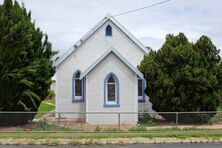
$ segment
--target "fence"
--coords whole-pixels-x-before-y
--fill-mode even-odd
[[[163,130],[175,128],[179,127],[182,128],[194,128],[217,129],[222,129],[222,112],[210,111],[212,112],[0,112],[0,132],[96,132],[118,132],[120,131],[125,132],[142,131]]]

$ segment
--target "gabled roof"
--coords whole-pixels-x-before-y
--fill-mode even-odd
[[[144,78],[142,73],[136,68],[129,63],[123,56],[112,47],[110,48],[106,51],[93,63],[85,70],[81,73],[80,78],[81,79],[83,78],[93,69],[107,56],[112,52],[124,63],[134,72],[141,78],[143,79]]]
[[[55,61],[54,66],[58,67],[57,66],[59,65],[72,53],[80,46],[93,34],[106,22],[109,20],[113,23],[122,31],[140,48],[141,48],[141,50],[147,54],[149,53],[149,50],[139,41],[126,29],[112,16],[109,14],[100,21],[90,30],[79,40],[69,49],[60,57]]]

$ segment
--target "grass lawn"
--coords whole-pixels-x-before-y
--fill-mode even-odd
[[[42,101],[38,109],[38,112],[40,112],[36,114],[35,119],[37,119],[43,116],[45,113],[40,113],[43,112],[49,112],[55,109],[55,100],[45,100],[43,101]]]
[[[51,99],[53,100],[44,100],[44,102],[51,103],[55,105],[55,99]]]

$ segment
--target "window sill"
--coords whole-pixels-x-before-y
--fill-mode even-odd
[[[84,99],[74,99],[73,98],[72,103],[75,103],[78,102],[76,103],[80,102],[84,102]]]
[[[141,103],[145,103],[146,101],[146,99],[138,99],[138,102]]]
[[[120,104],[105,104],[102,106],[106,108],[107,106],[107,108],[110,107],[120,107]]]

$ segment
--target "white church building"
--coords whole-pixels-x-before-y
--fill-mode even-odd
[[[135,113],[141,111],[151,111],[151,104],[144,92],[146,84],[143,74],[136,68],[140,63],[145,55],[149,54],[149,49],[147,48],[141,43],[115,19],[110,15],[108,15],[99,22],[82,38],[71,48],[56,60],[54,64],[56,67],[56,73],[55,77],[56,81],[56,112],[61,112],[61,117],[74,118],[81,119],[90,124],[118,124],[118,112],[125,114],[121,114],[121,124],[136,124],[138,121],[138,115]],[[74,114],[70,112],[82,112],[79,114]],[[88,114],[80,114],[85,112]],[[128,113],[133,113],[135,114],[127,114]]]

